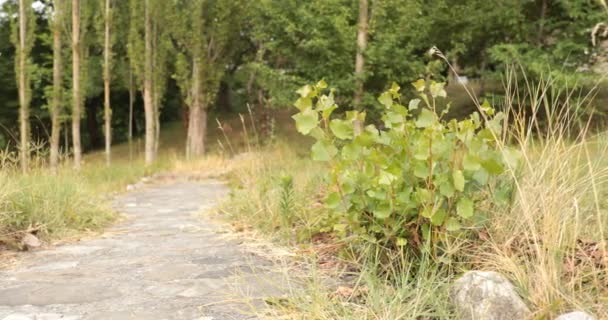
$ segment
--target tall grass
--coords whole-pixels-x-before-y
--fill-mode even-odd
[[[601,318],[608,317],[608,257],[607,245],[608,217],[606,196],[608,192],[608,143],[605,132],[594,133],[589,130],[589,121],[579,117],[577,111],[591,108],[592,101],[584,100],[575,101],[570,92],[552,92],[551,82],[527,86],[524,97],[511,94],[511,105],[527,105],[529,114],[513,113],[512,129],[507,138],[520,150],[523,160],[520,168],[511,172],[515,182],[514,196],[511,206],[495,213],[490,217],[487,231],[489,239],[474,255],[481,260],[480,267],[497,271],[508,276],[522,289],[528,302],[538,317],[550,317],[570,309],[583,309],[594,313]]]

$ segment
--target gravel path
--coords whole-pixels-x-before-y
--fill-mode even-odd
[[[252,309],[262,306],[261,297],[279,295],[281,291],[280,274],[271,272],[272,263],[247,252],[233,240],[227,240],[217,233],[218,226],[209,221],[202,220],[197,214],[216,205],[219,198],[227,193],[227,188],[217,181],[202,182],[176,181],[163,185],[146,187],[120,197],[114,202],[117,210],[126,216],[126,220],[97,238],[20,255],[15,267],[0,271],[0,319],[9,320],[101,319],[105,320],[136,319],[190,319],[207,320],[230,319],[253,319]]]

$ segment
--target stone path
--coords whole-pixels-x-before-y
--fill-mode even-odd
[[[178,181],[166,185],[146,187],[116,199],[115,207],[128,218],[98,238],[21,255],[16,266],[7,270],[0,270],[0,319],[9,320],[102,319],[106,320],[135,319],[187,319],[208,320],[231,319],[253,319],[252,309],[262,306],[261,297],[277,295],[281,293],[280,274],[269,271],[272,266],[270,262],[247,252],[233,240],[227,240],[215,232],[217,226],[196,214],[214,206],[219,198],[227,193],[226,187],[215,181],[201,183]]]

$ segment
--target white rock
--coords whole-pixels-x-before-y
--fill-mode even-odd
[[[575,312],[571,312],[564,314],[560,315],[556,320],[595,320],[595,318],[587,313],[579,311],[573,311]]]
[[[27,233],[22,239],[22,244],[25,245],[28,249],[37,248],[41,246],[41,241],[35,236],[33,234]]]
[[[456,309],[459,319],[466,320],[517,320],[526,319],[530,311],[516,292],[514,286],[506,279],[496,272],[469,271],[454,283],[450,293],[451,299]]]

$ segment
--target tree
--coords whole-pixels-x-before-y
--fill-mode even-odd
[[[81,165],[82,152],[81,141],[80,123],[82,98],[81,91],[81,67],[80,63],[81,53],[81,44],[80,31],[81,23],[80,8],[80,0],[72,0],[72,84],[72,132],[74,159],[74,165],[76,169],[80,169]]]
[[[152,67],[152,24],[150,0],[144,0],[144,6],[144,65],[143,94],[145,114],[145,161],[146,165],[150,165],[155,159],[155,125],[153,92]]]
[[[106,164],[110,166],[111,160],[111,144],[112,139],[111,122],[112,112],[110,104],[110,92],[111,70],[112,45],[111,36],[112,13],[111,4],[111,0],[104,0],[104,45],[103,43],[104,51],[103,73],[104,87],[104,123],[105,145]]]
[[[207,122],[207,113],[210,107],[215,100],[227,64],[232,56],[235,43],[238,37],[241,26],[238,20],[230,19],[245,11],[246,1],[218,1],[212,2],[200,0],[176,1],[174,5],[174,12],[179,18],[173,19],[172,36],[179,51],[178,60],[176,67],[176,79],[189,108],[189,117],[188,121],[186,151],[188,157],[196,157],[204,154]]]
[[[360,106],[364,88],[364,81],[363,76],[365,60],[364,57],[364,53],[367,46],[368,30],[368,0],[359,0],[359,14],[357,36],[357,50],[355,68],[355,77],[356,81],[355,88],[354,107],[359,108]]]
[[[163,98],[165,85],[166,71],[165,61],[167,56],[165,52],[166,47],[165,40],[165,31],[162,27],[166,22],[162,16],[171,14],[165,8],[168,2],[159,0],[147,0],[143,1],[134,0],[130,1],[131,8],[128,52],[130,64],[143,97],[145,118],[145,161],[146,165],[152,164],[156,157],[158,146],[160,104]]]
[[[53,4],[54,8],[50,25],[51,27],[53,39],[53,79],[52,100],[49,107],[51,115],[51,127],[50,150],[50,165],[52,170],[56,172],[59,161],[59,150],[61,126],[62,97],[63,93],[63,80],[62,37],[64,9],[64,0],[55,0]]]
[[[31,93],[31,61],[29,57],[34,43],[34,28],[35,24],[34,19],[31,0],[19,0],[18,5],[18,25],[14,25],[12,38],[16,48],[15,64],[16,70],[19,101],[20,145],[20,160],[22,171],[26,172],[29,165],[30,149],[29,151],[30,128],[29,122]]]

